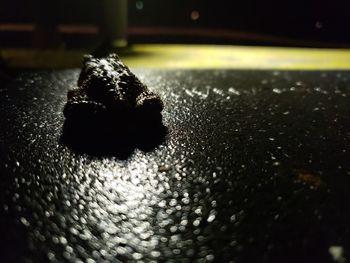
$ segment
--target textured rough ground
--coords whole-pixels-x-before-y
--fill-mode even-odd
[[[250,262],[322,262],[333,262],[331,253],[343,250],[343,256],[349,260],[350,246],[350,164],[349,160],[350,144],[350,72],[212,71],[164,71],[142,70],[135,71],[141,79],[164,99],[163,121],[170,131],[165,141],[151,151],[145,152],[136,148],[126,160],[109,156],[94,158],[86,154],[78,154],[59,143],[64,119],[62,109],[66,101],[67,90],[75,86],[80,70],[20,73],[9,85],[0,87],[0,223],[0,241],[1,263],[12,257],[16,263],[30,257],[33,262]]]

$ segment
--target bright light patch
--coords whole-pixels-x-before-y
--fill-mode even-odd
[[[136,4],[136,9],[139,10],[143,10],[144,6],[144,5],[143,1],[137,1]]]
[[[193,10],[191,13],[190,18],[191,16],[191,20],[195,21],[199,19],[200,15],[198,11],[197,10]]]

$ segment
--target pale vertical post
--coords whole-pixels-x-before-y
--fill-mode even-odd
[[[103,15],[102,19],[103,21],[101,30],[104,35],[105,41],[110,45],[117,47],[125,47],[127,44],[128,8],[127,10],[127,0],[104,0]]]

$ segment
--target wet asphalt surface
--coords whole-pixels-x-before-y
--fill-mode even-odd
[[[350,254],[350,72],[287,72],[265,71],[173,71],[135,70],[136,74],[153,90],[159,93],[164,100],[163,123],[167,130],[166,136],[150,147],[144,148],[129,141],[127,151],[101,152],[76,151],[61,141],[64,120],[62,109],[65,103],[67,90],[75,86],[79,70],[22,72],[0,84],[0,262],[335,262],[346,262]]]

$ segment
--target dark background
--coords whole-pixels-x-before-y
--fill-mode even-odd
[[[350,42],[349,30],[350,20],[348,14],[350,5],[348,1],[337,0],[315,1],[278,1],[274,0],[264,1],[251,0],[247,1],[219,1],[179,0],[175,1],[153,0],[129,0],[128,4],[129,28],[129,42],[192,43],[248,44],[259,45],[316,46],[348,47]],[[101,7],[105,1],[86,1],[80,0],[70,1],[66,0],[58,1],[52,1],[48,4],[41,0],[32,1],[18,0],[12,1],[6,0],[1,2],[0,15],[0,24],[17,23],[33,23],[40,14],[40,10],[51,9],[49,17],[59,24],[78,24],[99,25],[101,21]],[[2,45],[12,46],[25,45],[30,42],[30,32],[0,31]],[[66,42],[75,42],[69,45],[76,46],[82,43],[89,43],[90,35],[83,32],[76,34],[76,41],[71,41],[72,36],[64,37]]]

